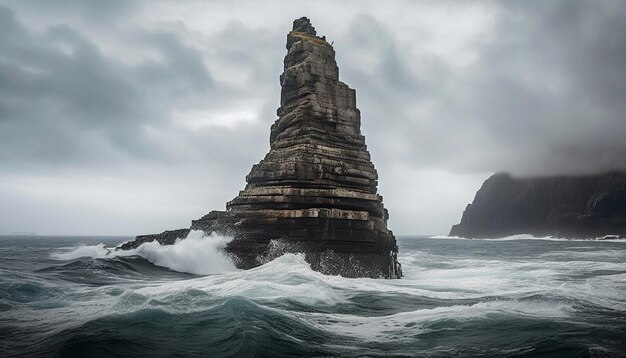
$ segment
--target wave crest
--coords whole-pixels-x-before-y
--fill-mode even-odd
[[[83,257],[101,258],[108,258],[138,255],[155,265],[165,267],[180,272],[202,275],[215,274],[236,270],[235,265],[223,250],[232,239],[231,237],[215,234],[206,235],[201,231],[191,231],[185,239],[179,239],[172,245],[162,245],[156,241],[145,243],[135,249],[126,251],[105,248],[103,243],[96,245],[82,245],[65,252],[53,253],[51,257],[58,260],[71,260]]]

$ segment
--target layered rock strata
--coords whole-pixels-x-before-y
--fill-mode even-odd
[[[507,174],[497,174],[487,179],[475,196],[473,203],[468,205],[464,212],[460,223],[452,227],[450,235],[475,238],[501,237],[517,234],[529,234],[537,236],[550,236],[576,238],[593,238],[606,236],[615,237],[626,237],[626,172],[611,172],[603,175],[583,176],[569,176],[538,178],[515,178]]]
[[[270,150],[262,161],[254,166],[246,178],[247,184],[244,190],[226,205],[226,211],[213,211],[192,223],[190,229],[229,234],[235,238],[225,248],[240,268],[252,268],[287,252],[302,252],[312,268],[327,274],[337,274],[349,277],[375,277],[394,278],[402,276],[397,258],[398,249],[393,234],[387,227],[388,214],[377,191],[378,176],[360,130],[360,112],[356,106],[356,92],[340,80],[333,47],[322,37],[318,37],[307,17],[294,20],[293,29],[287,36],[287,54],[284,60],[284,71],[280,77],[281,88],[281,102],[277,112],[279,117],[271,127]],[[144,242],[156,240],[167,245],[185,234],[189,228],[155,235],[138,236],[136,240],[125,244],[123,248],[136,247]]]

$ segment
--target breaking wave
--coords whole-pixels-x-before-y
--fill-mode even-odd
[[[64,252],[53,253],[51,257],[57,260],[70,260],[85,257],[104,259],[118,257],[139,256],[158,266],[165,267],[175,271],[201,275],[216,274],[236,270],[233,263],[222,250],[233,238],[216,234],[206,235],[201,231],[191,231],[185,239],[179,239],[172,245],[162,245],[155,241],[145,243],[133,250],[115,250],[115,248],[106,248],[102,243],[95,245],[81,245]]]

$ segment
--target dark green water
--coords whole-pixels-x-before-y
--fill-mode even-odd
[[[164,248],[154,245],[123,256],[107,255],[106,249],[130,238],[48,237],[0,237],[0,356],[139,357],[170,356],[268,356],[366,356],[603,357],[626,356],[626,241],[569,241],[530,239],[526,237],[487,241],[417,237],[399,238],[400,256],[406,278],[400,280],[348,279],[324,275],[311,271],[300,255],[287,255],[250,271],[238,271],[217,252],[216,238],[194,239],[183,245]]]

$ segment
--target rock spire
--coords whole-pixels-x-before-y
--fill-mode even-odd
[[[352,277],[377,277],[394,278],[402,276],[397,259],[397,247],[395,238],[387,226],[388,213],[382,203],[382,197],[377,194],[377,174],[360,130],[360,113],[356,105],[356,92],[340,80],[333,47],[322,37],[318,37],[308,18],[304,17],[294,21],[292,30],[287,36],[287,54],[284,59],[284,71],[280,77],[281,89],[281,102],[277,112],[278,118],[270,129],[270,150],[258,164],[254,165],[246,178],[247,184],[243,191],[226,205],[226,211],[214,211],[193,222],[190,229],[223,232],[235,236],[226,249],[240,268],[252,268],[287,252],[302,252],[313,269],[326,273]],[[140,236],[127,246],[137,246],[145,241],[158,240],[163,243],[173,242],[176,236],[181,236],[181,231],[172,231],[156,235]]]

